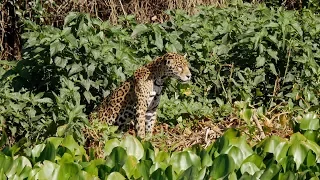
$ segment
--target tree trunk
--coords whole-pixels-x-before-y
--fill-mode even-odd
[[[1,13],[0,28],[1,26],[0,44],[1,42],[0,49],[1,51],[0,60],[17,60],[21,59],[21,44],[18,26],[17,27],[18,17],[15,11],[15,0],[4,0],[2,4],[1,6],[0,4]]]

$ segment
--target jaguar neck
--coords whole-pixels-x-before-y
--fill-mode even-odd
[[[156,80],[155,78],[154,84],[158,86],[163,86],[165,79],[163,78],[157,78]]]

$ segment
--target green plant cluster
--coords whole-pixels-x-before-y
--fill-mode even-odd
[[[71,135],[79,142],[84,139],[81,130],[87,122],[87,115],[97,103],[122,81],[132,74],[138,67],[167,52],[187,53],[193,75],[191,84],[180,84],[176,81],[168,81],[159,109],[159,121],[175,124],[179,120],[187,118],[217,117],[222,118],[231,114],[235,101],[245,101],[252,107],[261,107],[267,110],[275,108],[281,103],[281,108],[292,113],[319,112],[319,62],[320,16],[308,9],[297,11],[288,11],[282,8],[269,8],[262,4],[257,5],[238,3],[224,8],[202,7],[196,15],[190,16],[180,10],[168,12],[170,20],[161,24],[138,24],[131,15],[120,18],[120,25],[114,26],[81,13],[71,13],[65,18],[64,27],[42,26],[28,20],[24,20],[23,49],[23,59],[15,64],[7,64],[0,68],[0,110],[1,129],[5,130],[9,136],[16,140],[26,137],[31,142],[42,141],[51,136],[63,137]]]
[[[142,179],[217,179],[221,178],[232,179],[319,179],[320,147],[314,142],[309,140],[299,133],[293,134],[289,140],[284,139],[274,136],[268,138],[257,144],[252,148],[247,144],[245,136],[240,136],[240,132],[230,128],[225,134],[214,143],[205,149],[197,145],[180,152],[165,152],[155,148],[148,142],[141,142],[132,136],[127,136],[123,139],[110,139],[105,143],[104,154],[104,158],[97,158],[91,155],[93,148],[88,155],[82,146],[78,145],[71,135],[64,138],[54,137],[49,138],[43,143],[39,144],[32,148],[25,150],[25,154],[19,155],[15,155],[19,148],[23,148],[23,146],[16,145],[10,148],[5,148],[0,154],[0,177],[3,179],[71,179]]]

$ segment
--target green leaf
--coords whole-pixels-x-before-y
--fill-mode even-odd
[[[134,137],[130,135],[128,136],[126,136],[124,140],[120,143],[120,147],[121,146],[125,149],[126,149],[127,154],[133,156],[138,160],[142,159],[142,158],[144,154],[144,150],[142,145],[139,140]]]
[[[53,103],[52,99],[48,98],[43,98],[35,100],[35,102],[41,103],[45,103],[52,104]]]
[[[114,172],[110,173],[106,179],[109,180],[126,180],[126,179],[123,175],[118,172]]]
[[[273,63],[269,63],[269,67],[271,71],[274,75],[278,75],[278,74]]]
[[[268,54],[274,59],[277,60],[279,59],[277,55],[278,53],[278,52],[271,49],[267,49]]]
[[[246,162],[242,164],[240,169],[242,174],[249,173],[247,174],[253,175],[257,172],[261,170],[256,166],[256,164],[252,162]]]
[[[255,164],[257,168],[261,169],[266,167],[263,161],[263,158],[260,156],[256,154],[252,154],[243,161],[243,164],[247,162],[251,162]]]
[[[47,179],[58,180],[58,173],[60,169],[60,166],[56,164],[49,161],[44,161],[42,166],[41,167],[41,168],[37,174],[36,173],[36,177],[39,177],[39,179]]]
[[[123,166],[126,161],[127,157],[127,153],[126,153],[125,149],[119,146],[114,148],[113,148],[111,153],[110,154],[108,159],[107,160],[106,165],[111,168],[119,168]]]
[[[10,172],[9,170],[6,174],[9,179],[13,179],[11,178],[18,176],[22,179],[27,178],[32,166],[30,161],[25,157],[23,156],[21,156],[19,157],[13,161],[13,165],[11,167]]]
[[[64,139],[62,143],[62,147],[63,146],[67,148],[72,152],[74,153],[77,148],[78,150],[79,146],[74,139],[72,135],[69,135],[65,138]]]
[[[241,115],[244,120],[245,120],[248,125],[252,124],[251,123],[251,118],[253,114],[253,110],[248,108],[246,108],[243,110],[242,111]]]
[[[306,130],[304,134],[303,134],[308,140],[312,141],[317,142],[318,136],[318,132],[313,130]]]
[[[298,179],[298,176],[293,173],[294,172],[288,171],[284,173],[279,173],[279,179],[289,179],[287,180],[292,179]]]
[[[225,153],[226,154],[232,159],[233,159],[234,163],[234,167],[235,169],[239,169],[245,157],[244,156],[244,155],[238,147],[233,146],[225,152],[221,152],[221,153]]]
[[[316,159],[316,156],[314,155],[312,151],[308,151],[306,159],[307,166],[310,167],[316,166],[316,161],[317,163]]]
[[[74,74],[81,72],[83,69],[82,65],[78,64],[73,64],[72,63],[71,68],[69,71],[68,76],[72,76]]]
[[[260,83],[265,81],[265,74],[261,74],[263,75],[256,76],[254,79],[254,85],[256,86]]]
[[[134,37],[138,36],[143,33],[147,31],[148,31],[148,27],[147,26],[143,24],[140,24],[138,25],[134,28],[132,33],[131,36],[131,37],[135,38]]]
[[[229,175],[235,169],[234,166],[234,161],[226,154],[222,154],[217,157],[217,158],[213,160],[213,164],[211,170],[210,176],[215,179],[222,178],[223,178]]]
[[[259,67],[264,66],[265,62],[265,58],[261,56],[258,56],[256,59],[256,67]]]
[[[127,178],[129,178],[129,179],[134,175],[135,171],[137,168],[138,160],[133,156],[128,156],[128,157],[124,165],[123,166],[124,171],[126,172]]]
[[[267,168],[261,176],[260,179],[263,180],[269,180],[274,178],[272,177],[275,177],[277,175],[281,168],[281,166],[277,164],[272,164],[268,167]]]
[[[111,139],[106,142],[104,148],[104,152],[106,156],[110,155],[110,154],[115,147],[120,146],[120,141],[118,139],[114,138],[115,139]]]
[[[157,26],[156,26],[152,29],[154,29],[155,37],[155,44],[162,52],[163,48],[163,39],[161,33],[161,29]]]
[[[4,146],[7,141],[7,135],[5,131],[0,132],[2,133],[2,135],[0,141],[0,147]]]
[[[224,105],[224,101],[218,97],[216,97],[216,101],[220,107],[221,106]]]
[[[79,13],[73,12],[72,12],[68,13],[69,14],[65,17],[64,22],[64,26],[67,26],[68,24],[79,16]]]
[[[55,159],[56,154],[56,150],[54,146],[51,142],[48,142],[43,150],[40,154],[39,159],[38,157],[37,161],[41,161],[48,160],[53,162]]]
[[[61,52],[65,47],[65,44],[61,43],[59,40],[55,40],[54,42],[50,44],[50,56],[54,56],[57,52]]]
[[[58,172],[58,179],[79,179],[79,174],[81,171],[80,166],[74,163],[62,163]]]
[[[57,134],[59,137],[63,137],[65,134],[65,133],[69,126],[68,124],[64,124],[64,125],[58,127],[57,130]]]
[[[138,165],[137,171],[142,175],[143,179],[144,179],[148,180],[150,175],[150,170],[152,162],[148,160],[142,160]],[[138,179],[136,176],[133,178]]]
[[[308,150],[307,149],[304,145],[300,144],[300,143],[297,139],[295,135],[294,136],[291,140],[292,144],[290,148],[289,147],[288,155],[292,155],[296,164],[296,168],[297,170],[301,167],[300,166],[304,161],[307,155]]]
[[[54,145],[54,146],[56,150],[61,143],[62,143],[63,139],[64,138],[56,137],[51,137],[46,140],[49,141]]]
[[[300,121],[300,128],[303,130],[318,130],[320,127],[319,123],[319,119],[318,119],[316,114],[314,113],[307,113],[307,114],[303,116],[303,117]]]
[[[65,68],[68,62],[68,59],[66,58],[62,58],[58,56],[54,59],[54,61],[55,65],[62,68]]]
[[[31,154],[32,152],[32,157],[35,158],[39,157],[41,153],[44,149],[46,146],[45,144],[41,144],[37,145],[32,149]]]
[[[10,171],[10,170],[13,165],[13,159],[10,157],[5,155],[0,152],[0,162],[1,164],[0,169],[3,169],[3,171],[5,174]]]
[[[196,167],[200,168],[201,166],[201,161],[200,157],[193,153],[194,152],[188,151],[185,151],[181,152],[174,152],[171,157],[170,162],[170,163],[172,166],[174,171],[178,173],[187,169],[193,165]]]

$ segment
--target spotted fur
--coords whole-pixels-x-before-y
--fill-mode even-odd
[[[146,133],[151,135],[156,121],[156,113],[160,100],[163,84],[166,78],[171,77],[178,79],[181,81],[189,81],[191,78],[191,74],[185,57],[175,53],[168,53],[158,58],[148,64],[137,69],[133,75],[133,76],[128,79],[109,96],[104,99],[100,105],[96,107],[90,115],[90,120],[97,118],[102,121],[104,121],[111,125],[115,125],[120,126],[121,129],[133,119],[136,123],[136,128],[138,136],[145,138]]]

